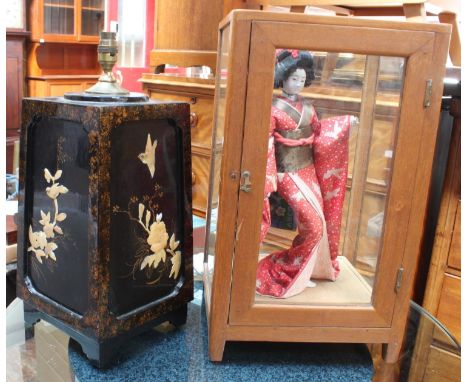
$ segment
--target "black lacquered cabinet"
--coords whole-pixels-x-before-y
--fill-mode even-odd
[[[193,297],[191,191],[189,105],[182,103],[158,103],[151,101],[131,103],[105,103],[72,101],[61,98],[24,99],[21,137],[18,257],[18,295],[25,302],[25,321],[31,325],[40,318],[55,324],[80,343],[88,358],[99,367],[106,366],[125,339],[167,319],[176,325],[184,324],[186,317],[186,305]]]

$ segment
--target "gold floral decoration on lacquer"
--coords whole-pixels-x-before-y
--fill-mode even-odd
[[[150,226],[151,216],[151,212],[146,209],[145,221],[144,225],[145,229],[148,234],[147,242],[150,247],[151,253],[150,255],[145,256],[140,266],[140,270],[143,270],[146,266],[156,269],[160,262],[166,262],[166,253],[169,254],[172,265],[169,277],[177,278],[180,269],[181,261],[181,252],[176,250],[179,245],[179,241],[176,241],[175,235],[172,234],[168,244],[169,236],[167,232],[165,224],[162,220],[162,213],[156,215],[155,219]],[[139,221],[143,226],[142,218],[145,211],[145,206],[140,203],[139,206]]]
[[[68,192],[68,188],[56,182],[62,176],[62,170],[57,170],[54,176],[46,167],[44,170],[44,176],[46,180],[51,186],[46,188],[46,193],[49,198],[53,200],[54,208],[53,220],[51,222],[51,213],[50,211],[46,213],[42,210],[40,211],[41,219],[39,222],[42,226],[42,230],[34,232],[31,224],[29,227],[29,238],[30,246],[27,250],[34,252],[37,260],[41,263],[43,263],[42,257],[49,258],[56,262],[55,251],[58,247],[55,241],[56,235],[63,235],[63,232],[61,228],[58,224],[66,219],[67,215],[59,212],[58,199],[59,196]]]
[[[136,196],[131,196],[126,210],[121,209],[117,204],[113,208],[113,213],[123,213],[128,215],[129,219],[144,229],[144,236],[141,230],[133,230],[136,237],[136,244],[135,259],[133,264],[128,264],[133,267],[131,274],[135,280],[137,273],[144,272],[149,281],[145,282],[150,285],[158,283],[162,278],[165,275],[176,280],[179,275],[181,264],[181,251],[178,250],[179,244],[174,233],[169,237],[162,213],[158,213],[160,210],[159,205],[156,201],[164,195],[160,185],[157,182],[154,186],[154,192],[152,196],[144,195],[141,202]],[[138,154],[138,158],[142,163],[146,165],[152,178],[154,178],[156,168],[155,155],[158,141],[152,139],[148,132],[145,151]],[[137,209],[138,215],[135,214]]]
[[[137,241],[140,248],[135,255],[136,259],[134,264],[132,273],[135,278],[135,272],[142,271],[146,271],[147,277],[151,277],[154,270],[159,275],[147,284],[155,284],[161,279],[163,275],[169,273],[168,278],[177,279],[180,271],[181,263],[181,251],[177,250],[179,246],[179,241],[177,241],[174,233],[169,237],[162,213],[156,213],[142,203],[138,203],[138,219],[131,214],[132,204],[137,202],[136,197],[132,197],[129,204],[127,211],[121,210],[118,206],[114,206],[113,213],[124,213],[128,215],[131,221],[137,222],[143,229],[145,233],[145,238],[139,237]],[[168,270],[170,260],[171,270]]]

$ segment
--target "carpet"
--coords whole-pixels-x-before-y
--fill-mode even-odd
[[[356,382],[371,381],[373,373],[372,359],[365,345],[357,344],[266,343],[256,342],[227,342],[222,363],[214,363],[209,360],[207,338],[207,325],[201,283],[196,283],[194,301],[188,305],[188,323],[182,327],[171,330],[168,325],[158,327],[132,339],[120,352],[109,369],[100,370],[93,367],[82,353],[73,346],[69,348],[70,365],[78,382],[104,381],[108,382],[121,381],[141,382],[146,381],[166,381],[211,382],[226,381],[241,382],[245,381],[264,382],[279,381],[284,382],[311,381]]]

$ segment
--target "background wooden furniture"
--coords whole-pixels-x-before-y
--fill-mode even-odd
[[[460,84],[452,86],[450,103],[450,113],[453,117],[449,154],[443,186],[441,203],[435,232],[428,230],[427,234],[434,236],[428,277],[426,285],[423,306],[428,311],[442,323],[453,335],[457,341],[461,344],[461,153],[461,113]],[[423,327],[418,333],[416,347],[430,349],[425,352],[418,351],[418,361],[411,370],[411,378],[415,381],[460,381],[459,366],[461,362],[460,354],[449,341],[432,330],[427,330]],[[447,366],[439,374],[433,375],[432,366],[436,360]]]
[[[199,216],[205,217],[206,213],[207,196],[209,172],[209,167],[211,155],[211,144],[212,122],[214,90],[214,79],[190,78],[159,74],[145,74],[141,80],[144,90],[152,99],[170,100],[188,102],[190,106],[191,143],[192,155],[192,197],[193,213]]]
[[[36,43],[30,43],[28,55],[28,70],[27,83],[28,95],[32,97],[61,96],[67,92],[73,92],[85,90],[96,83],[100,73],[100,69],[97,59],[97,44],[76,44],[46,43],[42,44]]]
[[[6,215],[6,257],[6,307],[16,298],[16,271],[17,249],[17,227],[13,215]]]
[[[26,40],[30,34],[26,29],[26,0],[10,0],[5,3],[6,19],[6,78],[6,110],[6,173],[14,174],[17,166],[18,155],[14,153],[19,153],[19,131],[21,123],[21,102],[26,90],[25,83],[26,67],[25,63],[26,49]]]
[[[21,101],[25,94],[25,76],[26,72],[25,57],[25,43],[30,33],[23,30],[6,30],[6,89],[7,87],[6,97],[6,173],[14,173],[13,163],[14,149],[15,142],[19,142],[19,132],[21,120]]]
[[[205,291],[207,312],[210,324],[209,333],[210,356],[214,360],[221,360],[226,340],[270,341],[316,341],[385,343],[385,359],[393,363],[397,359],[402,339],[417,256],[421,240],[436,131],[446,54],[448,49],[449,30],[446,26],[408,23],[397,23],[345,18],[314,17],[304,15],[235,11],[221,26],[220,47],[215,102],[215,130],[213,134],[213,151],[210,187],[208,228],[205,255]],[[273,83],[274,55],[277,47],[311,50],[318,52],[342,52],[378,56],[405,57],[405,70],[398,131],[394,147],[391,182],[388,191],[382,242],[379,252],[376,281],[372,289],[372,297],[367,304],[346,303],[314,304],[314,300],[291,305],[286,301],[276,299],[264,304],[255,295],[256,271],[258,263],[260,223],[262,211],[268,129],[271,109],[271,90]],[[433,85],[428,107],[424,107],[427,82],[431,77]],[[249,192],[243,187],[244,171],[248,171],[252,187]],[[214,274],[208,265],[209,255],[214,255]],[[224,71],[228,74],[226,79],[221,75]]]
[[[99,32],[104,27],[104,0],[63,0],[58,2],[50,0],[34,0],[30,3],[28,19],[31,32],[31,41],[28,45],[28,60],[27,81],[28,97],[62,96],[66,92],[73,92],[86,90],[96,82],[101,71],[97,59],[97,45],[99,41]]]
[[[31,23],[31,40],[35,42],[43,42],[98,43],[99,39],[99,32],[104,28],[104,0],[31,0],[30,4],[29,15]]]
[[[97,81],[99,77],[98,75],[47,75],[43,76],[28,76],[28,94],[39,97],[60,96],[67,92],[82,92],[94,85]]]
[[[191,104],[192,163],[193,201],[193,212],[197,215],[204,217],[206,213],[206,208],[211,150],[211,141],[214,87],[214,79],[212,74],[201,76],[187,74],[172,74],[168,72],[164,73],[166,65],[176,66],[182,68],[209,66],[213,74],[216,69],[216,55],[218,32],[218,24],[231,9],[246,7],[246,0],[232,0],[212,1],[208,0],[196,1],[186,0],[174,2],[170,0],[157,0],[155,6],[155,24],[154,47],[150,55],[150,65],[154,70],[156,74],[145,73],[140,80],[143,84],[143,88],[153,99],[185,101]]]
[[[457,340],[461,343],[461,161],[460,157],[461,141],[461,103],[460,98],[453,98],[451,106],[451,113],[454,117],[454,122],[450,147],[450,154],[444,186],[441,206],[433,250],[429,274],[423,306],[443,323],[455,336]]]
[[[9,245],[16,244],[17,240],[17,228],[16,224],[14,220],[14,216],[12,215],[6,215],[6,243]]]
[[[185,0],[174,2],[170,0],[156,0],[155,13],[154,48],[151,54],[151,66],[156,68],[156,72],[162,72],[165,63],[182,67],[199,66],[209,66],[214,72],[216,64],[217,33],[219,21],[232,9],[245,7],[245,0],[222,0],[218,1],[202,0],[194,2],[190,0]]]

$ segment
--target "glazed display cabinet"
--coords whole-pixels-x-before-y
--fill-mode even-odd
[[[450,26],[234,10],[220,25],[205,256],[205,295],[209,329],[209,347],[211,360],[222,361],[225,341],[349,342],[383,344],[386,362],[396,362],[401,346],[425,216],[450,31]],[[300,66],[288,72],[288,61],[307,62],[314,76]],[[306,79],[298,92],[289,81],[303,74]]]
[[[104,29],[105,7],[105,0],[30,0],[28,11],[28,28],[31,32],[31,38],[27,46],[27,70],[26,83],[28,96],[34,97],[62,96],[67,92],[75,92],[84,91],[95,83],[99,77],[100,69],[97,59],[96,46],[99,40],[99,32]]]
[[[104,26],[104,0],[32,0],[30,4],[29,22],[32,34],[30,39],[35,42],[46,42],[97,43],[99,39],[99,32],[103,30]]]

